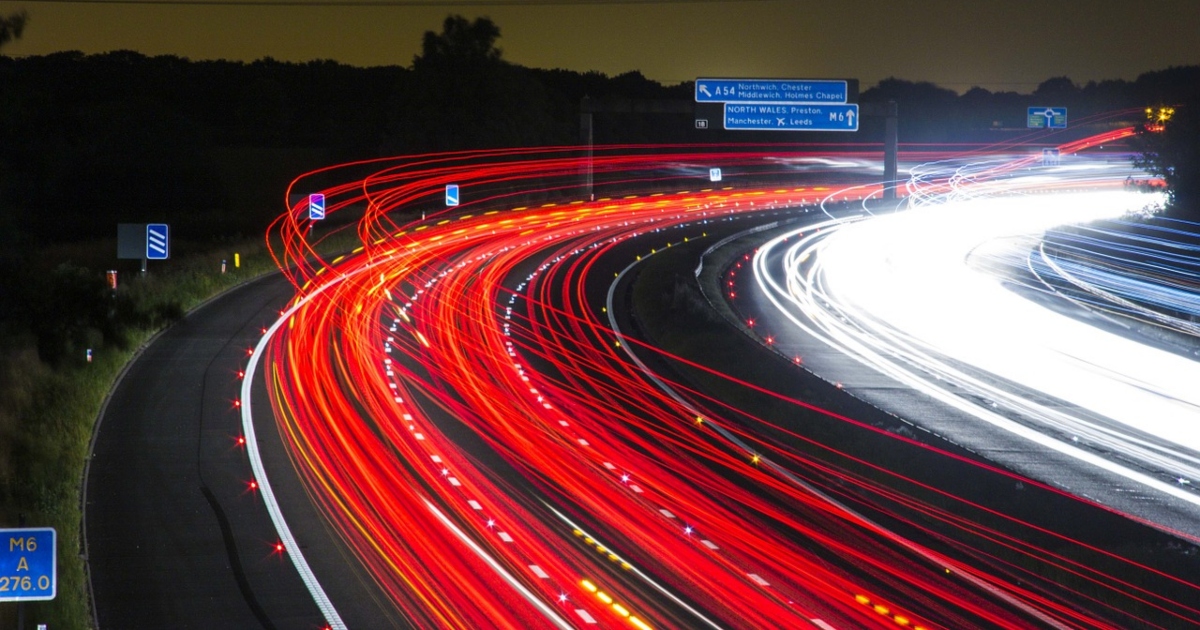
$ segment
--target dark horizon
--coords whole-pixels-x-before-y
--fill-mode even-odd
[[[802,5],[784,0],[751,0],[607,2],[566,0],[528,5],[517,2],[433,5],[397,0],[377,6],[338,7],[336,1],[297,2],[284,7],[226,4],[203,6],[208,0],[189,0],[126,4],[105,0],[0,2],[0,16],[26,9],[31,18],[23,38],[6,46],[4,54],[18,57],[72,50],[91,53],[128,49],[148,55],[175,55],[198,61],[216,59],[248,62],[265,58],[293,62],[331,60],[358,67],[410,66],[425,31],[437,31],[447,14],[490,17],[501,29],[500,47],[507,61],[532,68],[595,71],[613,76],[635,71],[668,86],[704,76],[858,78],[865,88],[889,77],[931,82],[962,94],[972,87],[1028,93],[1049,77],[1067,76],[1077,82],[1134,79],[1141,72],[1200,63],[1200,50],[1192,45],[1195,24],[1200,24],[1200,4],[1189,0],[1163,0],[1150,12],[1116,0],[1051,4],[1023,1],[956,2],[952,0],[912,0],[884,3],[873,0],[853,0]]]

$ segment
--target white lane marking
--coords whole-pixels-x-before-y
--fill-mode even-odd
[[[269,480],[258,447],[252,412],[252,386],[260,357],[264,355],[266,346],[286,321],[303,305],[332,285],[324,285],[311,293],[284,313],[260,339],[253,352],[244,372],[241,391],[241,410],[243,434],[246,441],[246,450],[259,491],[281,542],[310,594],[332,630],[345,630],[346,626],[309,566],[299,545],[286,522]]]
[[[556,626],[565,630],[572,628],[571,624],[557,613],[502,567],[499,563],[463,532],[426,498],[425,503],[430,511],[453,533],[465,544],[491,567],[501,577],[544,614],[548,620]]]

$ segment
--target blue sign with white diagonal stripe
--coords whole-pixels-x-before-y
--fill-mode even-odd
[[[459,185],[455,184],[447,184],[445,191],[445,202],[447,206],[455,206],[459,205],[460,200]]]
[[[169,228],[168,224],[147,224],[146,229],[146,254],[145,258],[148,260],[165,260],[169,258]]]
[[[325,196],[321,193],[314,193],[309,195],[309,220],[322,220],[326,218],[325,203]]]

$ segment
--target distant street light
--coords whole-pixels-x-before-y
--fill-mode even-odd
[[[1145,111],[1147,122],[1146,126],[1149,131],[1160,132],[1164,130],[1166,122],[1172,118],[1175,112],[1175,108],[1167,106],[1160,106],[1158,107],[1147,107]]]

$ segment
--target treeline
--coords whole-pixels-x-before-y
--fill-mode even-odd
[[[1144,73],[1132,81],[1120,80],[1092,81],[1081,85],[1064,76],[1046,79],[1030,94],[1011,92],[993,92],[977,86],[961,94],[928,82],[913,82],[890,78],[861,93],[860,102],[877,102],[894,100],[900,105],[900,142],[987,142],[1006,130],[1024,130],[1027,108],[1033,106],[1068,107],[1070,121],[1084,120],[1094,115],[1183,102],[1194,97],[1195,86],[1200,85],[1200,66],[1185,66]],[[1139,120],[1135,112],[1131,112],[1131,120]]]
[[[232,279],[215,275],[216,260],[183,261],[189,248],[222,258],[242,236],[259,241],[268,222],[282,211],[287,182],[308,170],[348,160],[472,148],[579,144],[581,101],[692,100],[692,84],[664,86],[633,71],[622,75],[527,68],[504,61],[497,44],[501,31],[492,21],[451,16],[438,32],[425,33],[420,53],[409,64],[361,69],[325,60],[308,63],[201,61],[123,51],[94,55],[71,52],[17,59],[0,56],[0,519],[12,523],[19,512],[68,532],[78,532],[78,479],[98,402],[133,344],[181,314],[196,298],[173,293],[180,286],[215,290]],[[1046,80],[1031,95],[973,89],[961,95],[929,83],[888,79],[861,92],[859,103],[895,100],[899,105],[901,142],[995,142],[1024,128],[1026,106],[1069,106],[1073,121],[1095,113],[1197,100],[1186,91],[1200,85],[1200,66],[1150,72],[1134,80],[1076,84],[1064,77]],[[868,119],[857,136],[696,130],[690,114],[646,114],[606,111],[593,117],[596,143],[881,141],[881,121]],[[170,222],[175,255],[164,273],[129,282],[133,261],[116,262],[116,223]],[[1147,164],[1176,178],[1195,171],[1197,141],[1173,130],[1197,130],[1196,116],[1181,114],[1181,123],[1145,140],[1159,154]],[[25,14],[0,19],[0,46],[22,32]],[[86,602],[80,586],[58,600],[84,618]],[[122,287],[114,292],[104,284],[104,269],[121,269]],[[96,349],[100,365],[85,364],[87,348]],[[82,584],[80,569],[64,570]]]
[[[179,232],[198,236],[260,231],[277,212],[286,181],[303,170],[343,160],[468,148],[575,144],[579,139],[579,100],[584,96],[650,98],[690,97],[685,88],[667,88],[634,72],[612,78],[599,73],[528,69],[504,62],[499,56],[475,58],[466,53],[456,22],[448,21],[450,32],[440,37],[450,46],[432,46],[408,67],[357,68],[329,61],[287,63],[266,59],[254,62],[194,61],[172,56],[147,57],[129,50],[89,56],[75,52],[17,59],[0,57],[0,201],[9,225],[42,241],[80,239],[113,233],[117,221],[143,221],[166,213]],[[599,124],[597,141],[616,140],[610,130],[625,127]],[[635,140],[653,140],[655,125],[644,125]],[[288,169],[273,169],[262,161],[286,161]],[[267,177],[247,183],[249,172]]]
[[[454,149],[575,144],[580,141],[580,104],[585,95],[597,102],[652,100],[692,101],[692,84],[665,86],[633,72],[611,77],[600,73],[525,68],[505,61],[497,45],[501,30],[489,20],[450,16],[438,32],[427,32],[411,65],[359,68],[328,61],[289,63],[266,59],[253,62],[194,61],[172,56],[148,57],[128,50],[90,56],[75,52],[17,59],[0,56],[0,294],[0,320],[37,333],[43,358],[75,353],[77,344],[62,345],[65,331],[91,330],[112,338],[121,309],[84,307],[67,316],[57,307],[35,307],[58,288],[67,302],[88,301],[103,268],[52,247],[62,243],[110,241],[119,222],[169,221],[179,252],[190,243],[258,235],[281,210],[286,183],[304,171],[340,161]],[[973,89],[961,95],[930,83],[888,79],[860,92],[860,103],[894,100],[899,104],[901,142],[994,142],[1024,130],[1028,105],[1068,106],[1073,122],[1102,112],[1181,102],[1200,84],[1200,67],[1181,67],[1146,73],[1133,81],[1115,80],[1078,85],[1063,76],[1046,80],[1030,94]],[[596,143],[881,141],[881,120],[866,119],[856,136],[696,130],[690,114],[604,113],[595,115]]]
[[[179,314],[174,310],[126,301],[133,293],[110,294],[104,284],[104,269],[115,268],[128,278],[137,262],[114,260],[117,223],[168,222],[172,227],[173,252],[178,256],[240,238],[260,239],[268,223],[282,211],[287,182],[305,171],[346,160],[467,148],[572,144],[578,141],[578,103],[585,93],[597,97],[669,98],[681,96],[679,88],[666,88],[635,73],[612,77],[597,73],[533,70],[504,62],[496,45],[500,30],[488,20],[446,19],[442,33],[426,33],[422,50],[409,67],[356,68],[326,60],[308,63],[196,61],[170,56],[148,57],[128,50],[90,56],[75,52],[17,59],[0,56],[0,355],[21,353],[34,344],[38,358],[53,365],[82,362],[84,348],[123,343],[127,332]]]
[[[409,66],[359,68],[328,61],[288,63],[266,59],[254,62],[194,61],[172,56],[149,57],[127,51],[88,56],[77,52],[16,59],[0,58],[0,227],[15,228],[41,242],[91,238],[112,233],[116,222],[169,219],[180,233],[198,237],[258,232],[280,208],[280,195],[286,182],[304,169],[344,160],[465,148],[578,144],[581,98],[692,100],[692,85],[664,86],[633,72],[611,78],[601,73],[532,69],[505,62],[496,46],[500,29],[489,20],[450,17],[440,33],[427,32],[421,52]],[[998,131],[1024,128],[1025,107],[1037,105],[1069,106],[1073,121],[1100,112],[1177,102],[1181,86],[1200,84],[1200,66],[1150,72],[1133,81],[1114,80],[1077,85],[1064,76],[1046,80],[1031,95],[974,88],[962,95],[929,83],[887,79],[861,93],[860,102],[896,100],[901,108],[901,142],[988,142]],[[814,135],[696,131],[688,115],[597,114],[596,142],[810,141]],[[876,121],[866,120],[855,141],[877,142]]]

